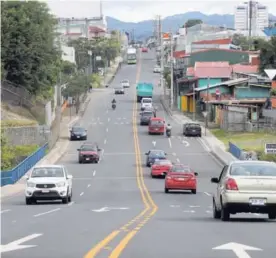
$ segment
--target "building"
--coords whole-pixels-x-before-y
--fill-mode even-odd
[[[193,52],[208,49],[233,49],[240,50],[241,48],[232,44],[232,39],[230,38],[221,38],[223,39],[205,40],[204,40],[192,42],[191,47],[191,52]]]
[[[91,39],[99,37],[104,37],[108,34],[107,31],[107,24],[106,20],[104,16],[100,16],[102,17],[82,18],[58,18],[58,24],[57,29],[58,33],[59,33],[65,36],[69,39],[77,39],[81,37],[87,37],[85,38]]]
[[[242,31],[250,31],[253,33],[250,35],[255,36],[258,30],[264,30],[269,24],[269,19],[268,8],[265,6],[255,1],[250,1],[239,5],[235,7],[235,14],[234,12],[235,20],[235,30]]]

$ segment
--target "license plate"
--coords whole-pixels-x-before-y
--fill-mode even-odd
[[[86,158],[86,160],[90,160],[90,158]]]
[[[155,131],[158,131],[158,128],[155,128]]]
[[[195,130],[192,130],[192,132],[195,132]]]
[[[42,193],[49,193],[51,191],[49,190],[42,190]]]
[[[77,138],[80,138],[80,136],[77,136]]]
[[[251,205],[265,205],[266,203],[266,199],[250,199],[249,202]]]
[[[182,181],[186,180],[183,178],[178,178],[177,180]]]

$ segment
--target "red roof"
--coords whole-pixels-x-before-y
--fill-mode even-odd
[[[173,57],[177,59],[179,59],[185,57],[185,51],[176,51],[173,53]]]
[[[199,78],[230,78],[232,70],[231,67],[228,62],[196,62],[195,65],[194,69],[195,71],[194,76],[198,77]]]
[[[232,71],[236,73],[244,73],[248,74],[253,73],[258,73],[259,67],[256,65],[245,65],[239,64],[235,64],[230,67],[232,67]]]
[[[194,44],[213,44],[226,45],[231,44],[232,41],[231,38],[227,38],[229,39],[223,39],[207,40],[198,41],[191,43]]]
[[[257,51],[244,51],[240,50],[228,49],[212,48],[208,48],[210,49],[199,50],[191,53],[191,54],[204,52],[213,51],[217,51],[232,52],[246,53],[249,54],[258,54],[261,52]]]
[[[195,73],[194,68],[195,67],[188,67],[187,70],[186,75],[189,76],[194,76],[194,71]]]
[[[70,33],[65,33],[65,35],[70,36],[75,36],[82,35],[82,33],[80,32],[71,32],[73,33],[68,32]]]
[[[92,26],[89,27],[89,32],[92,33],[100,33],[107,32],[103,29],[98,27]]]

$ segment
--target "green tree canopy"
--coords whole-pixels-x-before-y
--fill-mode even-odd
[[[39,91],[43,90],[47,90],[56,83],[57,77],[59,70],[61,55],[54,44],[55,34],[55,18],[50,14],[46,3],[35,1],[5,1],[1,3],[1,19],[2,23],[1,34],[1,51],[2,65],[5,71],[2,75],[6,79],[16,84],[24,87],[34,94]]]
[[[264,69],[276,69],[276,37],[274,36],[268,41],[258,41],[254,43],[259,47],[260,51],[260,72],[264,73]]]
[[[188,19],[182,27],[182,28],[186,28],[184,27],[188,28],[192,27],[198,24],[202,24],[204,22],[200,19],[189,19],[189,21]]]

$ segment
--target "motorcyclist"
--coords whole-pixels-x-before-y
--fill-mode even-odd
[[[172,126],[168,123],[166,126],[166,132],[170,132],[172,130]]]
[[[116,102],[115,98],[113,98],[112,103],[112,104],[116,104]]]

